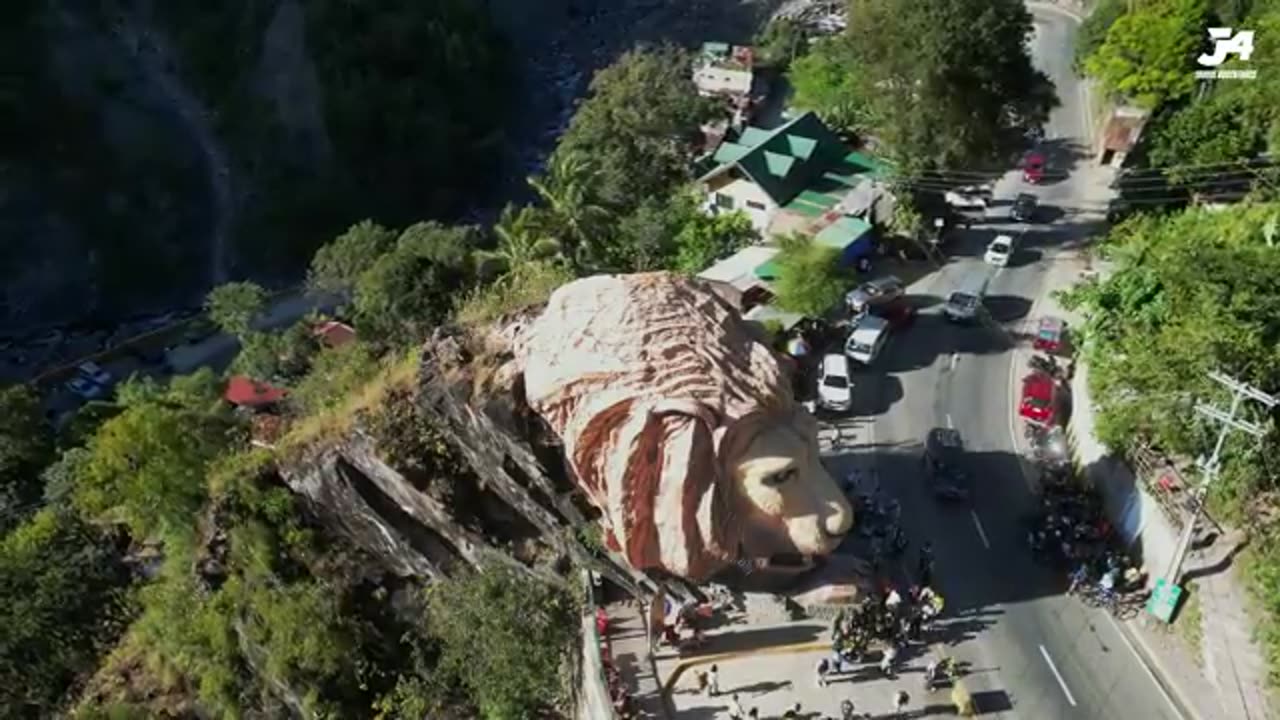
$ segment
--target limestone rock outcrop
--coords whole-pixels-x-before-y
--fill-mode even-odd
[[[557,289],[541,314],[514,339],[515,360],[523,372],[525,400],[560,438],[572,478],[602,513],[608,542],[637,570],[660,569],[691,580],[702,580],[730,566],[771,567],[769,559],[789,558],[792,569],[806,569],[812,556],[829,554],[852,525],[852,508],[819,461],[815,419],[793,399],[788,369],[710,282],[669,273],[585,277]]]

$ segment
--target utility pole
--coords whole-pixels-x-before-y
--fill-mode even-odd
[[[1203,479],[1193,493],[1193,512],[1182,533],[1173,559],[1164,579],[1168,585],[1177,584],[1182,566],[1193,538],[1196,525],[1203,511],[1204,501],[1208,488],[1217,477],[1220,469],[1221,455],[1228,433],[1232,430],[1238,430],[1258,438],[1266,432],[1265,427],[1238,418],[1243,401],[1246,397],[1264,405],[1270,410],[1280,403],[1278,399],[1222,373],[1210,372],[1210,378],[1229,389],[1233,396],[1229,411],[1225,412],[1212,405],[1201,403],[1196,405],[1196,411],[1222,425],[1212,455],[1206,460],[1202,459],[1199,464],[1204,473]]]

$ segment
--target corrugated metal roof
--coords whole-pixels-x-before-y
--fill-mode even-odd
[[[842,216],[817,234],[814,239],[817,243],[838,249],[843,249],[871,230],[872,226],[867,222],[859,218]]]

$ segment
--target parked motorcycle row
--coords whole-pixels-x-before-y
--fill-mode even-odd
[[[1141,570],[1135,567],[1125,553],[1113,528],[1105,516],[1102,497],[1096,488],[1078,476],[1066,450],[1065,435],[1060,428],[1047,428],[1029,424],[1026,433],[1032,447],[1031,453],[1039,472],[1038,507],[1029,520],[1027,544],[1036,560],[1066,574],[1069,579],[1069,593],[1093,605],[1105,607],[1115,615],[1130,613],[1145,599],[1145,579]]]

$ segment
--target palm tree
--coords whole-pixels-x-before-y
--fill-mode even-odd
[[[549,231],[550,220],[545,212],[531,206],[521,206],[518,210],[509,203],[503,210],[493,229],[498,238],[498,246],[496,250],[486,252],[485,256],[502,262],[508,272],[517,267],[534,262],[553,259],[561,253],[562,245]]]
[[[528,183],[546,205],[552,223],[571,263],[580,269],[586,264],[594,245],[598,243],[611,214],[605,207],[597,203],[593,191],[599,171],[583,153],[575,151],[553,153],[544,176],[527,178]]]

